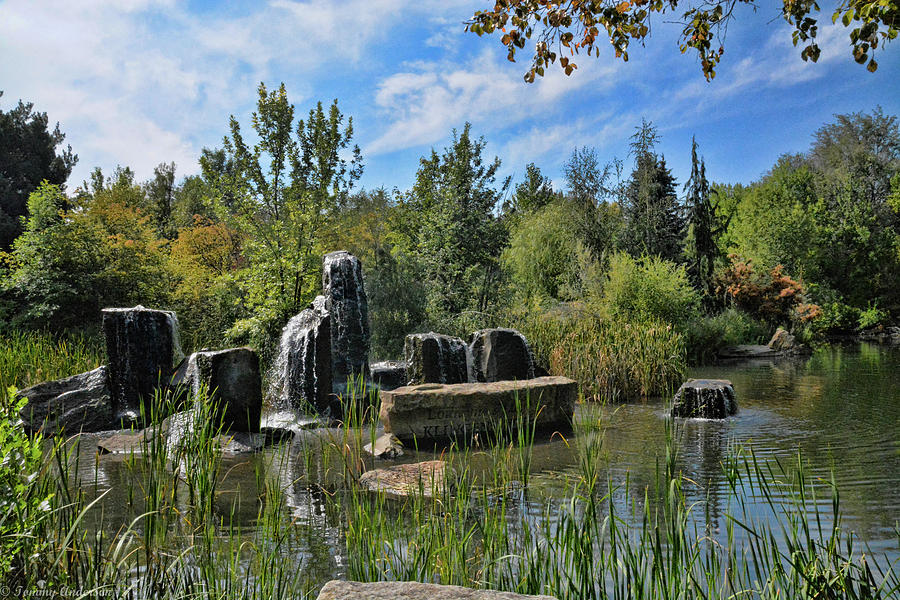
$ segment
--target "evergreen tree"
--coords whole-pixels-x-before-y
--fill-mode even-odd
[[[686,201],[687,217],[687,234],[685,242],[685,251],[688,261],[688,273],[697,289],[706,294],[711,293],[714,265],[720,254],[717,242],[717,238],[721,231],[718,222],[715,206],[710,197],[710,188],[705,171],[705,162],[698,157],[696,140],[692,138],[692,165],[690,178],[683,188],[687,193]]]
[[[504,214],[529,213],[541,209],[552,201],[556,196],[551,184],[551,180],[543,175],[540,169],[533,163],[529,163],[526,167],[525,179],[516,188],[511,200],[504,203]]]

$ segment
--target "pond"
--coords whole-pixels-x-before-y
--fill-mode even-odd
[[[788,473],[797,468],[799,452],[805,473],[819,493],[814,503],[823,509],[824,527],[830,526],[831,491],[828,482],[833,478],[839,490],[844,527],[855,531],[860,541],[886,563],[900,557],[900,347],[856,344],[820,347],[811,357],[712,365],[691,369],[690,377],[730,379],[734,385],[740,412],[724,421],[678,419],[669,427],[677,454],[674,465],[685,475],[687,504],[695,506],[694,518],[715,537],[724,535],[725,517],[737,500],[722,467],[739,450],[753,453],[761,464],[781,463]],[[287,510],[279,515],[292,530],[292,549],[303,576],[315,587],[332,578],[347,577],[346,518],[342,514],[341,487],[333,482],[347,468],[364,468],[308,450],[309,445],[329,434],[312,432],[259,453],[224,460],[215,509],[227,517],[232,530],[249,539],[260,524],[258,495],[266,477],[279,482]],[[535,444],[532,452],[527,490],[517,492],[519,517],[534,522],[546,517],[548,503],[562,502],[580,471],[576,437],[594,436],[600,443],[595,446],[603,480],[602,487],[615,501],[627,506],[626,487],[643,497],[643,490],[652,490],[666,459],[668,398],[609,406],[580,405],[576,413],[577,431],[566,439],[558,435]],[[95,454],[92,436],[84,436],[77,473],[90,498],[107,491],[102,500],[103,512],[92,517],[95,526],[114,533],[146,509],[141,501],[142,487],[134,484],[134,460],[120,456]],[[402,462],[431,460],[435,453],[408,451]],[[772,488],[775,505],[792,501],[781,487]],[[463,457],[475,465],[486,460],[488,453],[473,451]],[[765,519],[768,512],[755,507],[751,498],[749,514]]]

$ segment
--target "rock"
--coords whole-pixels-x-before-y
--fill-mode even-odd
[[[97,442],[98,454],[131,454],[136,455],[143,454],[145,449],[149,449],[151,445],[156,442],[158,435],[156,427],[150,427],[138,431],[117,433]]]
[[[375,458],[384,459],[394,459],[404,455],[403,444],[397,437],[392,434],[384,434],[378,438],[372,443],[366,444],[363,449]]]
[[[261,393],[261,381],[258,356],[251,348],[234,348],[220,351],[203,351],[192,354],[188,361],[184,382],[196,396],[204,386],[207,391],[207,401],[217,403],[218,411],[215,418],[221,418],[224,430],[259,433],[262,400]]]
[[[543,377],[530,380],[456,384],[427,384],[403,387],[390,391],[382,391],[380,417],[386,433],[392,433],[405,442],[429,440],[433,442],[457,439],[466,440],[476,435],[515,430],[518,424],[517,407],[528,408],[530,416],[522,416],[529,423],[534,422],[538,429],[556,428],[570,429],[577,393],[576,382],[563,377]]]
[[[393,361],[384,361],[382,362],[374,363],[370,365],[370,374],[372,382],[380,389],[387,390],[391,390],[406,385],[407,381],[407,371],[405,362]]]
[[[39,431],[51,435],[59,431],[66,434],[101,431],[120,428],[114,414],[111,394],[108,383],[108,367],[102,366],[91,371],[58,380],[41,383],[18,392],[16,396],[28,398],[28,402],[19,413],[26,430],[33,433]]]
[[[781,353],[765,345],[739,345],[726,347],[719,351],[718,357],[724,359],[740,359],[767,358],[781,356]]]
[[[530,379],[535,376],[532,352],[525,337],[516,330],[499,328],[476,331],[471,335],[469,346],[472,358],[472,377],[474,381],[483,382]]]
[[[408,385],[415,385],[425,383],[438,383],[449,384],[464,383],[468,381],[467,351],[466,344],[459,338],[438,334],[432,332],[406,335],[404,351],[407,367]]]
[[[229,432],[220,431],[214,435],[210,436],[211,443],[219,448],[224,456],[231,456],[255,452],[264,448],[268,442],[265,434],[239,431]],[[164,420],[161,427],[167,437],[166,441],[170,452],[174,452],[190,443],[190,438],[195,435],[195,431],[199,424],[196,409],[191,409],[171,415]]]
[[[784,354],[806,354],[810,352],[808,348],[796,341],[796,337],[784,329],[779,327],[769,342],[768,347],[774,351]]]
[[[367,471],[360,476],[359,481],[360,486],[371,492],[383,493],[387,497],[394,499],[402,499],[419,495],[432,498],[435,494],[440,495],[444,489],[447,467],[445,462],[440,460],[434,460],[424,462],[405,464]]]
[[[709,379],[691,379],[681,385],[674,398],[671,414],[675,417],[694,418],[723,419],[738,412],[734,389],[732,384],[729,380]]]
[[[282,333],[278,355],[272,368],[271,404],[277,409],[305,411],[309,409],[328,418],[341,418],[341,406],[332,392],[332,368],[331,317],[325,309],[325,296],[318,296],[311,305],[289,320]]]
[[[476,590],[463,587],[412,582],[383,582],[363,583],[333,580],[325,584],[319,594],[318,600],[556,600],[549,596],[524,595],[508,592],[489,590]]]
[[[325,297],[325,309],[331,317],[331,348],[332,384],[334,393],[344,393],[349,378],[363,377],[368,380],[368,356],[370,337],[367,300],[362,273],[362,266],[358,258],[345,251],[327,253],[323,258],[323,293]]]
[[[173,312],[147,309],[140,305],[133,308],[107,308],[102,310],[102,319],[109,362],[109,382],[114,412],[117,418],[135,421],[146,411],[146,403],[153,398],[154,392],[164,378],[168,378],[175,361],[181,359],[180,344],[178,337],[177,319]]]

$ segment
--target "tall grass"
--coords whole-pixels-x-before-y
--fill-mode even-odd
[[[562,310],[543,312],[531,310],[516,316],[515,325],[528,339],[538,362],[548,366],[551,373],[569,376],[576,380],[584,397],[591,400],[620,401],[652,396],[667,395],[681,383],[686,369],[686,353],[682,335],[666,324],[654,322],[617,322],[599,317],[583,307],[572,306]]]
[[[84,372],[100,366],[104,360],[104,352],[101,337],[81,333],[63,334],[59,335],[34,331],[12,331],[0,336],[0,390],[6,391],[12,384],[21,389],[35,384]]]

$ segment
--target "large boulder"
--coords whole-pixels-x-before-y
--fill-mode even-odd
[[[477,331],[472,334],[469,346],[472,358],[472,376],[474,381],[483,382],[529,379],[535,376],[532,352],[527,341],[523,335],[514,329],[496,328]]]
[[[675,417],[694,418],[723,419],[738,412],[733,385],[730,381],[717,379],[690,379],[681,385],[674,398],[671,414]]]
[[[325,309],[331,317],[331,359],[333,392],[343,394],[349,378],[363,377],[368,378],[368,355],[370,339],[367,298],[364,286],[361,263],[358,258],[345,251],[327,253],[323,258],[323,292],[325,299]]]
[[[407,335],[404,348],[408,385],[429,383],[455,384],[469,382],[466,344],[459,338],[430,332]]]
[[[137,421],[161,383],[170,376],[175,361],[181,358],[180,344],[178,337],[177,320],[173,312],[148,309],[140,305],[133,308],[107,308],[102,310],[102,320],[106,343],[109,371],[109,383],[114,411],[118,419]]]
[[[385,361],[381,362],[370,364],[370,374],[371,380],[379,389],[390,390],[406,385],[407,381],[407,371],[405,362],[395,361]]]
[[[278,355],[272,368],[271,401],[275,408],[299,410],[303,411],[309,409],[328,418],[341,418],[340,404],[332,392],[332,365],[331,318],[325,307],[325,296],[318,296],[311,305],[289,320],[282,333]]]
[[[477,590],[463,587],[412,582],[384,582],[362,583],[338,580],[332,580],[325,584],[319,593],[318,600],[556,600],[549,596],[524,595],[494,590]]]
[[[261,393],[261,379],[257,354],[251,348],[234,348],[220,351],[202,351],[192,354],[189,359],[185,382],[196,396],[202,388],[207,391],[207,401],[215,403],[218,407],[216,418],[222,418],[223,428],[228,431],[259,432],[262,400]]]
[[[768,346],[771,350],[782,354],[792,355],[801,355],[810,353],[809,348],[796,340],[795,336],[784,329],[779,327],[773,335],[768,344]]]
[[[18,392],[17,396],[27,398],[28,402],[20,412],[20,416],[26,429],[31,432],[41,431],[46,434],[51,434],[61,431],[66,434],[101,431],[118,428],[118,423],[115,417],[110,389],[108,383],[108,367],[102,366],[91,371],[58,380],[41,383]]]
[[[514,430],[520,424],[533,424],[540,429],[557,428],[566,430],[570,428],[577,394],[576,382],[563,377],[543,377],[530,380],[456,384],[426,384],[404,387],[389,391],[381,391],[380,417],[386,433],[392,433],[404,442],[457,440],[464,441],[478,435],[490,435]]]

